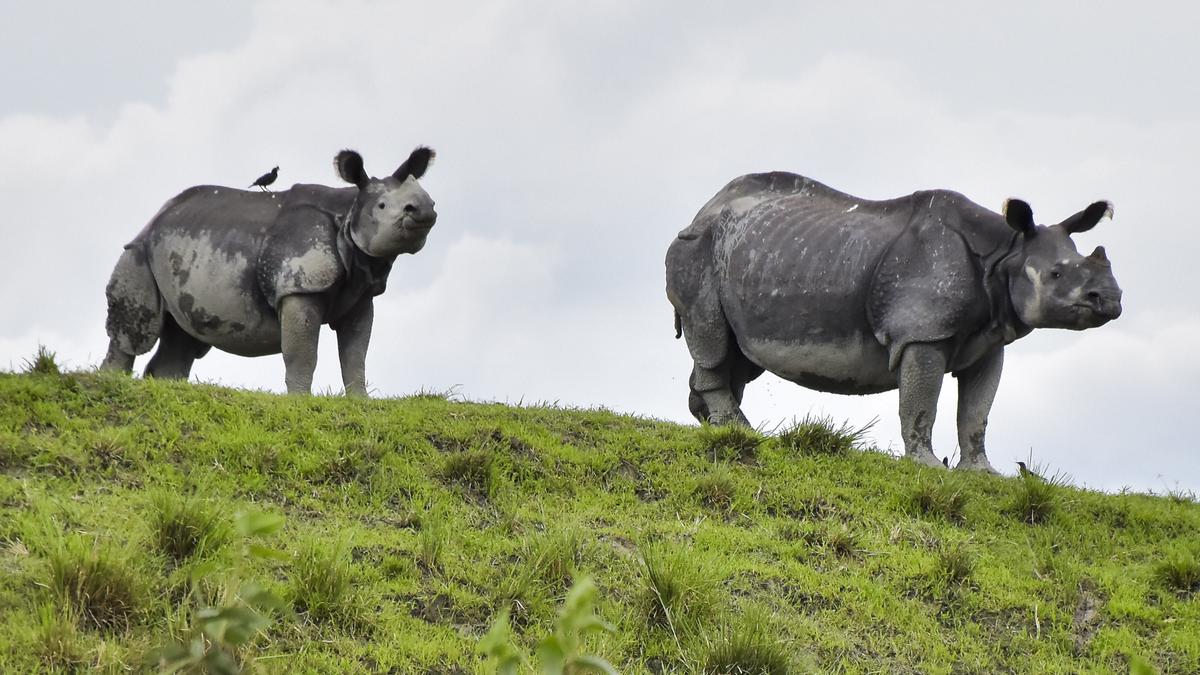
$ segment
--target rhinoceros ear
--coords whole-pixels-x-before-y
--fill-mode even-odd
[[[368,184],[369,178],[365,172],[361,155],[353,150],[346,149],[339,152],[336,156],[334,162],[338,175],[345,181],[355,185],[362,189]]]
[[[1112,218],[1113,214],[1113,205],[1107,201],[1099,201],[1090,205],[1083,210],[1062,221],[1059,225],[1070,234],[1090,230],[1101,220],[1105,217]]]
[[[1032,235],[1036,230],[1036,224],[1033,219],[1032,209],[1028,203],[1016,198],[1008,198],[1001,209],[1006,221],[1014,230],[1026,235]]]
[[[424,146],[420,146],[413,151],[408,159],[397,168],[393,175],[393,177],[400,181],[404,181],[410,176],[416,179],[421,178],[434,158],[436,153],[430,148]]]

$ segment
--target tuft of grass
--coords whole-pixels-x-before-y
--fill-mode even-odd
[[[938,553],[934,573],[935,581],[947,587],[958,587],[968,582],[974,573],[976,566],[976,554],[963,543],[957,543],[943,547]]]
[[[767,611],[757,606],[753,606],[744,612],[736,622],[724,626],[714,641],[710,643],[704,656],[701,673],[708,675],[785,675],[793,671],[793,660],[792,647],[773,633]]]
[[[37,611],[37,623],[35,632],[36,650],[40,661],[50,671],[74,672],[81,669],[87,660],[86,649],[79,634],[76,620],[68,611],[66,615],[50,604],[42,604]]]
[[[641,552],[640,562],[645,594],[646,619],[652,624],[666,627],[676,634],[679,630],[701,625],[711,619],[714,610],[711,590],[715,585],[712,577],[695,558],[689,557],[682,551],[672,551],[663,545],[645,547]]]
[[[25,374],[36,375],[60,375],[60,369],[56,361],[56,353],[50,350],[43,345],[39,344],[35,355],[30,359],[25,359],[23,371]]]
[[[460,485],[480,495],[485,495],[489,494],[494,483],[494,457],[491,451],[479,449],[455,453],[446,458],[442,468],[442,475],[446,480]]]
[[[846,523],[821,523],[817,524],[805,522],[795,526],[786,533],[787,538],[801,540],[811,547],[842,558],[855,558],[864,551],[858,534]]]
[[[177,565],[195,557],[201,557],[220,548],[229,538],[230,528],[220,513],[205,502],[193,496],[182,496],[168,489],[161,489],[152,493],[150,523],[155,547]]]
[[[581,532],[577,528],[568,526],[544,533],[534,540],[528,547],[527,557],[533,569],[539,577],[557,591],[565,591],[570,585],[583,562],[585,549]]]
[[[731,507],[737,493],[737,485],[731,468],[725,464],[717,464],[708,473],[697,480],[693,489],[693,493],[703,505],[722,511],[728,511]]]
[[[740,424],[714,425],[705,424],[700,427],[698,434],[706,453],[715,461],[750,461],[756,457],[759,447],[766,441],[766,437],[757,430]]]
[[[1018,486],[1009,509],[1024,522],[1031,524],[1041,524],[1049,520],[1059,508],[1061,499],[1059,495],[1063,483],[1057,477],[1043,478],[1032,473],[1019,476]]]
[[[85,625],[104,631],[113,632],[127,630],[141,608],[141,591],[137,581],[138,577],[124,560],[112,550],[78,536],[72,536],[59,542],[49,555],[50,587]]]
[[[910,509],[917,514],[929,517],[941,518],[954,523],[963,523],[965,519],[965,509],[969,496],[950,480],[945,479],[937,482],[919,482],[910,494]]]
[[[1200,590],[1200,562],[1192,552],[1182,548],[1177,548],[1168,553],[1166,557],[1154,567],[1154,575],[1158,581],[1169,589],[1181,595],[1190,595]]]
[[[351,590],[352,570],[344,540],[332,546],[326,543],[310,542],[300,549],[292,565],[288,597],[296,612],[306,616],[310,622],[318,624],[330,624],[345,628],[355,628],[362,624],[365,616],[360,605]]]
[[[845,455],[861,446],[867,434],[878,420],[874,420],[861,427],[855,427],[846,422],[836,425],[832,417],[815,416],[810,414],[797,421],[777,435],[776,440],[779,446],[789,451],[803,455]]]
[[[421,518],[417,557],[419,565],[427,572],[436,572],[442,569],[444,551],[448,537],[444,514],[431,511]]]

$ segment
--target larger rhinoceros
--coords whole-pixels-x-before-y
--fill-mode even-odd
[[[366,395],[365,361],[373,320],[373,297],[382,293],[396,256],[421,250],[436,219],[433,201],[419,183],[435,153],[421,146],[391,175],[381,179],[367,176],[360,154],[346,149],[334,158],[339,176],[356,187],[342,188],[300,184],[284,192],[267,193],[212,186],[194,186],[167,202],[122,253],[107,286],[109,348],[102,367],[130,371],[135,357],[160,343],[145,372],[150,377],[187,378],[193,363],[212,347],[244,357],[283,353],[288,392],[309,393],[316,362],[319,328],[327,323],[336,331],[343,379],[347,395]]]
[[[1102,247],[1085,257],[1078,252],[1069,235],[1088,230],[1113,211],[1107,202],[1096,202],[1054,226],[1037,226],[1027,202],[1008,199],[1003,214],[994,213],[951,191],[933,190],[885,201],[861,200],[794,173],[774,172],[737,177],[713,197],[672,243],[666,257],[667,294],[694,362],[689,409],[699,420],[714,423],[747,422],[740,408],[744,386],[766,370],[811,389],[844,394],[868,394],[899,388],[899,413],[906,456],[931,466],[940,464],[931,447],[931,432],[944,373],[959,377],[958,428],[962,467],[992,471],[983,447],[987,418],[1001,375],[1004,346],[1038,328],[1086,329],[1107,323],[1121,314],[1121,293]]]

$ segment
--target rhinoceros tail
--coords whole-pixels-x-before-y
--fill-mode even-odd
[[[675,338],[678,339],[682,337],[682,323],[681,316],[677,310],[674,313]]]

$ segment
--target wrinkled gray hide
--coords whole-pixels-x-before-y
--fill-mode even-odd
[[[1102,247],[1087,256],[1079,255],[1069,235],[1089,229],[1112,210],[1107,202],[1097,202],[1055,226],[1036,226],[1027,203],[1009,199],[1003,216],[980,207],[956,192],[934,190],[886,201],[860,200],[798,175],[780,172],[742,176],[724,187],[674,240],[666,256],[667,293],[694,362],[689,408],[700,421],[747,423],[740,406],[745,385],[766,370],[813,390],[860,395],[899,388],[901,428],[907,457],[940,467],[931,447],[931,432],[943,375],[950,372],[960,379],[958,416],[961,468],[992,470],[984,453],[986,420],[1000,379],[1004,346],[1038,328],[1084,329],[1099,326],[1121,314],[1120,292]]]
[[[432,149],[420,147],[390,176],[380,179],[368,177],[358,153],[343,150],[334,161],[340,177],[356,187],[334,188],[318,185],[296,185],[287,191],[267,193],[212,186],[192,187],[168,202],[125,249],[107,285],[109,349],[102,367],[130,371],[136,356],[160,345],[144,371],[149,377],[187,378],[193,363],[212,347],[246,357],[283,353],[288,392],[309,393],[315,367],[319,327],[327,323],[336,331],[344,384],[348,395],[366,395],[365,360],[373,317],[373,297],[384,292],[391,267],[398,254],[419,252],[436,220],[434,202],[417,182],[434,156]]]

